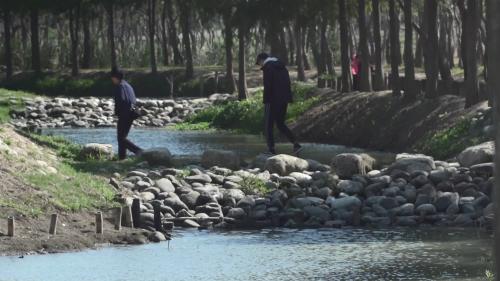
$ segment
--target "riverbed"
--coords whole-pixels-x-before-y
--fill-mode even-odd
[[[174,238],[170,243],[152,244],[133,247],[111,247],[81,252],[38,256],[27,256],[21,259],[16,257],[0,257],[0,281],[23,281],[48,280],[53,281],[80,280],[120,281],[145,280],[151,281],[230,280],[376,280],[483,280],[487,268],[486,255],[492,248],[492,241],[489,234],[473,229],[421,228],[381,229],[377,230],[344,228],[340,229],[297,230],[285,229],[267,229],[256,231],[215,232],[191,230],[174,231]]]
[[[167,147],[175,157],[194,162],[198,161],[205,150],[210,149],[221,149],[234,151],[241,155],[245,160],[250,160],[259,154],[267,151],[265,140],[262,136],[243,134],[221,131],[181,131],[165,129],[145,128],[132,129],[129,139],[144,149],[156,147]],[[330,164],[333,157],[338,154],[350,152],[355,153],[368,153],[377,160],[379,166],[381,166],[392,163],[395,157],[393,153],[374,151],[367,151],[362,149],[336,145],[309,143],[305,143],[303,152],[301,152],[301,158],[313,159],[321,162],[325,164]],[[100,143],[113,144],[115,151],[117,150],[116,129],[112,128],[95,128],[91,129],[44,129],[43,134],[60,135],[78,144],[95,143]],[[276,147],[278,153],[292,153],[292,148],[291,144],[279,142]]]

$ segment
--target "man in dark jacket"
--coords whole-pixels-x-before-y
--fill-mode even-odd
[[[114,89],[115,115],[118,116],[117,131],[118,149],[119,159],[122,160],[126,158],[127,149],[136,154],[136,155],[143,151],[140,148],[130,141],[127,138],[135,117],[134,110],[136,99],[134,91],[130,84],[123,80],[123,73],[114,68],[111,74],[111,79],[115,87]]]
[[[285,123],[288,105],[292,100],[291,84],[288,70],[283,63],[276,58],[272,57],[265,53],[260,53],[257,58],[257,63],[263,72],[264,88],[263,102],[265,105],[265,133],[270,154],[276,154],[273,128],[275,123],[280,132],[282,132],[294,146],[294,153],[297,154],[302,150],[301,146],[296,140],[293,134]]]

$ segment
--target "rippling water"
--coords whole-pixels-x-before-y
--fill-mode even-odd
[[[189,159],[195,159],[200,157],[204,150],[209,149],[223,149],[236,151],[246,159],[250,159],[261,153],[266,151],[266,147],[264,139],[260,136],[236,134],[228,132],[179,131],[168,130],[164,129],[149,129],[139,128],[132,130],[129,137],[134,142],[143,148],[162,147],[167,147],[174,155]],[[113,128],[102,128],[97,129],[45,129],[43,133],[63,136],[77,143],[83,144],[92,142],[113,144],[116,151],[117,148],[116,132]],[[315,144],[309,143],[304,145],[305,148],[300,157],[314,159],[323,163],[329,164],[334,156],[340,153],[349,152],[366,152],[361,149],[335,145]],[[370,155],[378,160],[381,165],[388,164],[394,159],[394,155],[390,153],[376,152],[369,152]],[[277,152],[291,153],[292,149],[291,145],[284,143],[279,143],[277,146]]]
[[[115,281],[149,280],[153,281],[224,280],[275,280],[279,281],[292,280],[481,280],[485,275],[486,264],[483,259],[492,247],[492,241],[487,234],[471,229],[407,229],[385,230],[349,229],[291,230],[284,229],[253,231],[214,232],[182,231],[176,232],[169,249],[167,243],[155,244],[133,247],[106,248],[95,251],[41,256],[28,256],[23,259],[4,257],[0,259],[0,281],[63,280],[92,280]]]

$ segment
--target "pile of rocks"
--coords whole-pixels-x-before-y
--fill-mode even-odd
[[[471,226],[488,221],[492,213],[493,163],[475,163],[467,167],[454,163],[438,161],[424,155],[399,154],[393,164],[381,170],[372,170],[374,160],[367,155],[343,154],[336,156],[332,161],[335,169],[312,160],[306,160],[287,155],[267,156],[261,155],[245,169],[232,170],[226,167],[240,162],[237,154],[225,151],[208,151],[204,156],[203,166],[192,166],[182,170],[171,168],[153,168],[145,163],[123,177],[112,179],[122,190],[124,203],[131,204],[133,198],[141,198],[141,219],[144,228],[153,230],[153,205],[159,205],[164,219],[189,218],[176,223],[189,227],[198,227],[207,218],[220,218],[220,222],[213,226],[227,228],[280,226],[291,227],[339,227],[347,225],[402,226],[415,226],[421,224]],[[334,172],[341,171],[341,178]],[[485,152],[475,147],[475,151]],[[469,150],[465,154],[474,154]]]
[[[102,127],[111,127],[116,125],[116,118],[114,115],[114,101],[111,99],[89,98],[55,98],[51,99],[39,98],[25,100],[25,109],[19,110],[12,110],[10,114],[15,125],[20,128],[53,128],[74,127],[79,128]],[[182,122],[187,117],[216,103],[222,102],[233,97],[227,94],[214,94],[207,98],[165,100],[167,99],[142,99],[138,100],[137,105],[142,116],[136,120],[135,125],[141,127],[163,127],[167,125]]]

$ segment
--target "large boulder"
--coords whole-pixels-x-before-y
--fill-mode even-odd
[[[493,162],[493,160],[495,149],[494,142],[490,141],[476,146],[468,147],[457,156],[457,158],[461,166],[470,167],[477,164],[485,163],[489,162]]]
[[[167,167],[172,165],[172,156],[170,152],[167,148],[152,148],[154,149],[149,149],[142,152],[141,157],[143,159],[150,165],[155,166],[167,166]]]
[[[332,161],[332,166],[336,172],[339,177],[344,178],[349,178],[355,175],[365,175],[372,170],[374,165],[375,161],[372,157],[366,154],[343,153],[335,156]]]
[[[436,169],[435,163],[432,157],[420,154],[408,154],[405,153],[396,155],[396,161],[388,168],[389,172],[397,170],[404,171],[410,173],[410,174],[417,171],[425,171],[429,172]]]
[[[337,210],[353,210],[357,208],[361,207],[362,203],[360,199],[354,196],[350,196],[346,197],[332,200],[327,200],[328,203],[332,209]]]
[[[210,168],[215,166],[224,167],[233,170],[238,170],[240,167],[240,158],[237,153],[232,151],[220,150],[208,150],[203,153],[201,161],[202,166],[206,168]]]
[[[281,154],[269,158],[266,160],[265,169],[272,173],[276,173],[283,176],[288,175],[293,172],[300,172],[308,170],[309,166],[308,162],[306,160],[292,156],[283,154]]]
[[[110,144],[106,144],[91,143],[84,145],[80,152],[80,158],[85,159],[112,159],[114,155],[113,148],[114,147]]]

